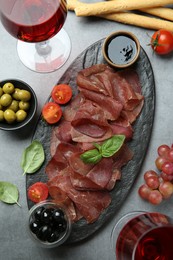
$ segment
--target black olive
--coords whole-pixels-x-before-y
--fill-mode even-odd
[[[50,236],[52,232],[52,231],[51,227],[47,225],[42,225],[44,226],[41,226],[37,234],[36,234],[39,239],[43,241],[47,241],[47,238],[50,237]]]
[[[52,210],[50,209],[44,209],[41,213],[41,221],[44,223],[50,223],[52,220]]]
[[[36,220],[32,221],[34,220],[31,221],[29,226],[31,231],[35,234],[37,234],[37,232],[38,232],[40,227],[41,227],[40,223]]]
[[[41,218],[41,214],[45,208],[44,207],[40,207],[38,208],[34,211],[34,215],[35,219],[40,220]]]
[[[56,228],[57,231],[61,233],[66,231],[67,227],[67,223],[65,219],[62,219],[61,222],[57,223]]]
[[[53,220],[58,223],[60,222],[61,223],[64,219],[64,212],[60,209],[55,209],[53,212]]]
[[[53,231],[49,237],[48,236],[47,241],[51,243],[57,241],[59,241],[57,240],[61,237],[60,236],[59,232]]]

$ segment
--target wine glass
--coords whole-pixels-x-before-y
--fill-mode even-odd
[[[0,13],[1,21],[5,29],[14,37],[18,39],[17,45],[17,49],[19,57],[25,66],[36,72],[49,72],[54,71],[59,68],[65,63],[69,56],[71,49],[71,44],[70,39],[66,31],[62,28],[66,19],[67,13],[67,5],[66,0],[0,0]]]
[[[168,260],[172,259],[173,253],[173,219],[163,214],[155,212],[147,212],[137,211],[135,212],[131,212],[122,217],[117,223],[113,229],[111,236],[111,243],[117,260]]]

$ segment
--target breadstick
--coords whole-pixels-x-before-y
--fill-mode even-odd
[[[122,12],[123,13],[118,13],[102,15],[98,15],[98,16],[103,18],[106,19],[122,23],[137,26],[154,30],[164,29],[169,30],[173,32],[173,22],[167,21],[161,19],[150,17],[145,16],[132,13]]]
[[[91,3],[84,3],[80,5],[75,8],[75,12],[77,16],[90,16],[106,14],[112,13],[125,11],[128,10],[133,10],[145,8],[158,7],[163,6],[169,4],[173,4],[173,0],[117,0],[115,1]]]
[[[163,18],[167,20],[173,21],[173,9],[164,7],[156,7],[154,8],[150,8],[140,9],[140,11],[159,17]],[[116,0],[108,0],[111,1],[115,1],[116,3]]]
[[[167,20],[173,21],[173,9],[169,8],[159,7],[161,8],[157,7],[159,8],[154,8],[140,9],[140,11],[156,16],[163,18]]]
[[[73,11],[74,11],[74,10],[78,5],[83,4],[77,0],[67,0],[67,6],[68,10]]]

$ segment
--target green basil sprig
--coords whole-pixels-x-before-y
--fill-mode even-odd
[[[80,157],[83,161],[83,162],[87,164],[90,163],[95,164],[99,162],[102,158],[103,157],[110,157],[112,156],[119,151],[123,144],[125,140],[125,135],[115,135],[110,138],[106,140],[100,145],[96,143],[94,143],[94,147],[95,145],[96,149],[89,150],[83,153]]]
[[[26,173],[31,174],[35,173],[41,166],[45,159],[45,155],[44,150],[42,145],[39,141],[35,140],[23,151],[22,157],[21,166],[24,172],[23,171],[23,175]]]
[[[19,192],[17,187],[13,184],[8,182],[0,181],[0,200],[4,202],[4,203],[11,204],[15,204],[15,202],[18,206],[22,207],[21,206],[18,202],[19,196]]]

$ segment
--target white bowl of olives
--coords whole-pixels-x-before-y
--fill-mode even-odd
[[[27,125],[33,118],[36,112],[37,108],[37,98],[35,93],[31,87],[26,83],[20,80],[14,79],[8,79],[0,82],[0,129],[5,130],[16,130],[21,128]]]

